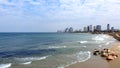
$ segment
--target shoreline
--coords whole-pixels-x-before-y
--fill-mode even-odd
[[[92,56],[90,59],[84,62],[79,62],[75,64],[71,65],[65,68],[109,68],[109,63],[108,65],[107,61],[100,57],[96,56]]]
[[[115,52],[118,56],[117,58],[110,61],[108,61],[105,59],[99,56],[94,56],[92,55],[90,59],[84,62],[80,62],[79,64],[79,62],[75,64],[71,65],[65,68],[120,68],[120,63],[119,65],[120,61],[120,42],[118,41],[117,41],[113,43],[112,47],[109,48],[110,50]],[[110,36],[114,38],[113,36],[109,35]],[[116,37],[115,39],[117,40]]]

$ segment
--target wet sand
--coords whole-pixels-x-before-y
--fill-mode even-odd
[[[110,49],[110,50],[115,52],[118,56],[119,57],[113,60],[109,61],[108,61],[105,59],[99,56],[94,56],[92,55],[90,59],[84,62],[82,62],[75,64],[71,65],[68,67],[65,68],[120,68],[120,42],[118,42],[114,44]]]
[[[84,62],[82,62],[75,64],[71,65],[68,67],[65,68],[109,68],[109,66],[108,62],[99,56],[92,56],[90,59]]]

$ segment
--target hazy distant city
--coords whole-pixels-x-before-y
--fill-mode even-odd
[[[74,28],[72,27],[66,28],[63,30],[58,30],[57,32],[71,33],[105,33],[118,32],[120,30],[110,26],[110,24],[106,24],[106,29],[103,30],[101,25],[94,25],[84,26],[83,29],[74,30]]]

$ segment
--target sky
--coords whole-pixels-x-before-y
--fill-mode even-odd
[[[106,24],[110,24],[110,25],[115,27],[116,29],[120,29],[120,0],[0,0],[0,32],[54,32],[58,30],[62,30],[66,28],[67,27],[72,27],[75,29],[80,29],[88,25],[102,25],[102,29],[106,29]]]

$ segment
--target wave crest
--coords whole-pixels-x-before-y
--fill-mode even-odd
[[[15,58],[15,60],[22,61],[30,61],[43,60],[45,59],[49,56],[45,56],[41,57],[32,57],[20,58]]]
[[[83,62],[87,60],[91,57],[91,52],[90,51],[86,51],[84,52],[80,51],[77,55],[78,62]]]
[[[80,44],[89,42],[87,41],[79,41]]]
[[[47,48],[52,49],[57,49],[62,48],[66,48],[68,46],[50,46]]]
[[[32,61],[23,63],[20,64],[27,65],[32,63]]]
[[[2,64],[1,63],[0,68],[7,68],[11,67],[12,63],[8,63],[6,64]]]
[[[73,62],[69,63],[71,64],[63,65],[56,68],[65,68],[70,66],[71,65],[75,64],[79,62],[83,62],[86,61],[91,58],[91,52],[89,51],[81,51],[74,56],[77,57],[77,61]]]

